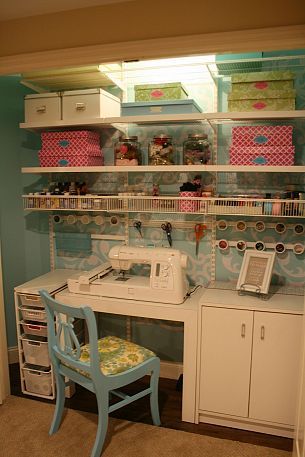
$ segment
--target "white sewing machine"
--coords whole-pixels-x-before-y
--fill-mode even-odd
[[[68,288],[70,292],[95,295],[108,297],[177,304],[182,303],[185,299],[189,286],[184,270],[187,265],[187,255],[183,254],[178,250],[166,248],[151,248],[117,245],[112,248],[109,252],[109,257],[110,263],[107,262],[92,270],[88,271],[83,271],[68,278]],[[146,264],[150,265],[150,276],[145,276],[125,273],[135,264]]]

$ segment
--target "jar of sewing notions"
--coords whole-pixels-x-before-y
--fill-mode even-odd
[[[134,166],[141,165],[142,161],[141,151],[137,136],[123,136],[115,143],[114,150],[114,160],[116,166]]]
[[[210,163],[211,159],[211,155],[210,144],[208,140],[208,136],[205,134],[189,134],[187,140],[184,141],[183,146],[183,164],[188,165],[202,165]]]
[[[174,149],[171,136],[164,134],[157,135],[159,136],[154,136],[152,141],[150,141],[148,148],[148,165],[171,165],[175,164]]]

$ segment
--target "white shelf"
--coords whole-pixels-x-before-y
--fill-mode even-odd
[[[225,122],[271,120],[290,120],[305,119],[305,110],[298,110],[294,111],[274,111],[254,112],[206,113],[174,114],[163,115],[161,114],[154,115],[132,116],[105,118],[82,119],[70,121],[68,120],[62,120],[45,123],[21,123],[19,128],[37,131],[48,129],[52,129],[70,127],[84,127],[108,129],[115,127],[119,129],[123,129],[122,124],[145,124],[172,123],[199,122],[220,123]]]
[[[170,166],[126,166],[122,167],[116,166],[98,166],[76,167],[25,167],[21,169],[22,173],[34,174],[51,173],[126,173],[133,172],[137,173],[152,172],[179,172],[183,173],[194,172],[235,172],[274,173],[305,173],[305,166],[248,166],[226,165],[172,165]]]

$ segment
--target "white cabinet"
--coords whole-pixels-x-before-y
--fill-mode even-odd
[[[302,315],[248,310],[232,309],[214,306],[203,306],[201,328],[201,347],[199,384],[199,412],[214,413],[219,416],[230,418],[246,418],[246,423],[263,423],[282,424],[292,428],[295,420],[296,396],[298,382],[298,374]]]
[[[250,376],[253,313],[249,311],[204,307],[202,311],[201,369],[200,384],[200,409],[210,411],[216,411],[220,413],[248,417],[248,403]]]
[[[301,333],[302,317],[298,315],[262,312],[254,312],[253,346],[250,396],[249,411],[249,417],[255,419],[292,425],[295,423],[296,405],[299,365]]]

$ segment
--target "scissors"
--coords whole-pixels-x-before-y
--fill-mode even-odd
[[[197,224],[195,225],[195,229],[196,247],[196,257],[198,257],[199,251],[199,247],[200,241],[204,235],[204,229],[207,227],[203,224]]]
[[[134,221],[133,225],[136,230],[137,230],[140,235],[141,238],[143,238],[142,231],[141,229],[142,225],[141,221]]]
[[[170,247],[172,247],[172,238],[171,234],[172,230],[172,226],[171,223],[167,222],[162,224],[161,225],[161,229],[166,232],[168,242]]]

